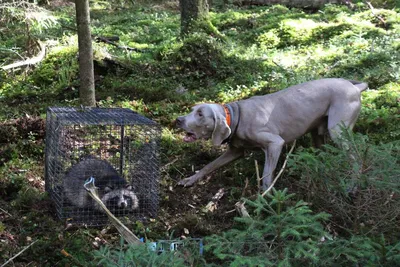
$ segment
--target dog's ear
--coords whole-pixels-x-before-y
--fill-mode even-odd
[[[215,120],[214,129],[212,135],[212,139],[213,145],[218,146],[220,146],[224,140],[225,140],[230,136],[231,132],[231,130],[227,123],[226,119],[219,109],[218,111],[216,108],[212,108],[214,116],[214,122]]]

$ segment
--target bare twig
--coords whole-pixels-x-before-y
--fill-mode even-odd
[[[249,180],[247,177],[245,180],[245,185],[242,191],[242,196],[243,198],[245,194],[248,187],[249,181]]]
[[[282,174],[285,169],[287,162],[289,157],[293,151],[296,144],[296,140],[295,140],[289,152],[286,156],[285,160],[281,169],[276,177],[272,183],[267,190],[266,189],[262,195],[263,196],[265,196],[273,187],[276,182]]]
[[[257,160],[255,160],[256,175],[257,183],[257,188],[259,193],[261,189],[260,183],[261,179],[260,178],[258,164]]]
[[[15,54],[22,59],[24,58],[18,53],[18,52],[13,49],[10,49],[0,48],[0,50],[5,51],[7,51]]]
[[[179,158],[175,158],[175,159],[161,167],[162,172],[163,171],[166,170],[169,166],[175,163]]]
[[[228,214],[236,211],[236,208],[225,212],[225,214]]]
[[[11,217],[12,215],[8,212],[5,210],[1,208],[0,209],[0,210],[6,214],[7,215]]]
[[[7,264],[11,262],[20,255],[34,244],[38,241],[37,240],[33,242],[27,246],[18,253],[8,260],[2,265],[0,266],[3,267],[7,265]]]
[[[120,40],[118,36],[118,40],[115,39],[115,36],[114,38],[110,37],[100,36],[91,36],[95,38],[95,41],[99,42],[103,42],[110,45],[114,46],[118,48],[123,49],[130,51],[140,52],[144,52],[145,51],[137,48],[126,46],[120,45],[115,42],[116,41]]]
[[[366,1],[368,2],[366,2],[370,9],[371,9],[371,13],[378,19],[382,22],[385,27],[386,27],[386,23],[384,19],[380,16],[375,13],[375,9],[370,2]]]

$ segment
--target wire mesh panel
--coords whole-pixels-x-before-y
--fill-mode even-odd
[[[108,221],[106,215],[90,197],[84,188],[84,184],[90,177],[94,177],[99,196],[114,215],[134,219],[143,219],[155,216],[158,208],[159,146],[161,130],[158,124],[128,109],[116,108],[112,109],[102,108],[94,108],[82,109],[53,107],[47,109],[46,137],[46,189],[55,203],[58,216],[62,219],[67,219],[73,222],[96,226],[104,225]]]

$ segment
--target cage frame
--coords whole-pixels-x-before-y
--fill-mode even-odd
[[[45,189],[55,204],[56,215],[59,219],[69,221],[76,224],[84,224],[90,226],[103,226],[109,222],[105,213],[91,209],[85,213],[82,208],[74,206],[66,197],[64,180],[69,170],[87,156],[95,156],[99,159],[107,161],[129,184],[135,187],[135,193],[139,192],[138,196],[140,201],[138,210],[121,214],[116,214],[127,220],[145,220],[156,216],[159,204],[160,154],[159,150],[161,139],[161,128],[159,124],[127,108],[48,107],[46,121],[45,173]],[[95,138],[91,139],[86,136],[85,132],[90,130]],[[68,143],[69,134],[73,135],[78,140],[73,140]],[[98,150],[101,155],[95,155]]]

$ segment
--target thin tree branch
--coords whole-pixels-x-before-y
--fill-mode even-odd
[[[33,242],[27,246],[18,253],[8,260],[2,265],[0,266],[3,267],[7,265],[7,264],[11,262],[20,255],[34,244],[38,241],[37,240]]]

